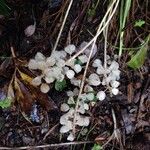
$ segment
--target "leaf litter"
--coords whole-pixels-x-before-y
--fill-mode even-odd
[[[58,91],[54,91],[54,87],[50,87],[50,92],[46,94],[42,93],[38,87],[31,85],[31,82],[35,76],[41,73],[38,71],[27,70],[26,65],[29,58],[26,57],[22,58],[18,54],[23,52],[16,47],[18,41],[14,39],[11,39],[16,50],[15,52],[18,57],[12,58],[7,58],[1,63],[0,70],[0,82],[2,82],[0,89],[0,102],[8,97],[11,103],[6,103],[5,108],[0,110],[0,137],[3,137],[0,141],[0,146],[5,146],[9,147],[20,146],[48,144],[56,143],[56,148],[59,143],[66,141],[67,135],[69,140],[73,140],[75,136],[71,133],[60,137],[59,130],[59,119],[62,114],[58,108],[66,112],[70,109],[69,105],[74,106],[76,99],[69,99],[66,105],[67,96],[63,90],[73,91],[73,87],[66,87],[66,83],[55,82],[55,87]],[[138,147],[137,145],[141,143],[142,147],[146,147],[148,138],[147,133],[149,130],[149,85],[143,90],[145,84],[148,80],[149,77],[148,72],[138,71],[133,71],[122,66],[122,61],[126,61],[125,53],[119,64],[121,67],[121,77],[119,82],[120,86],[116,82],[111,84],[112,87],[116,88],[119,86],[120,93],[115,97],[109,97],[104,94],[96,95],[95,93],[88,93],[87,96],[89,100],[96,100],[97,96],[101,101],[90,103],[87,113],[92,119],[90,121],[89,132],[87,139],[92,141],[94,144],[93,138],[97,144],[93,148],[97,147],[100,149],[103,144],[110,140],[110,134],[113,133],[114,124],[114,120],[111,109],[113,108],[117,119],[117,129],[115,133],[117,138],[112,140],[108,148],[112,148],[111,143],[117,149],[119,146],[120,140],[125,141],[125,147],[134,149]],[[24,29],[23,24],[26,23],[25,17],[21,18],[19,16],[25,16],[25,13],[30,18],[29,8],[27,7],[28,3],[20,1],[23,7],[20,14],[16,11],[16,20],[18,24],[19,20],[22,24],[17,26],[20,27],[15,36],[19,38],[19,35],[24,36],[23,33],[25,32],[26,37],[21,37],[20,41],[24,38],[27,43],[29,42],[31,47],[25,52],[32,54],[31,59],[37,51],[39,53],[39,47],[42,47],[40,51],[47,56],[50,54],[51,45],[54,41],[60,23],[62,18],[61,14],[64,10],[63,6],[64,2],[62,1],[50,1],[47,5],[40,1],[41,6],[35,9],[37,20],[36,28],[33,24]],[[94,34],[95,30],[93,28],[97,28],[97,23],[101,17],[95,11],[101,6],[100,1],[95,9],[89,0],[86,2],[78,2],[85,8],[81,8],[76,1],[73,6],[74,10],[70,15],[65,29],[61,39],[59,47],[65,47],[70,40],[77,44],[82,43],[78,41],[88,41],[90,36]],[[135,68],[141,69],[141,65],[147,68],[149,60],[145,57],[149,52],[147,47],[148,45],[148,41],[147,44],[138,51],[135,55],[131,56],[131,60],[127,63],[131,68]],[[102,58],[103,43],[101,49],[99,50],[101,42],[99,42],[92,57]],[[82,72],[81,67],[88,57],[84,56],[79,60],[75,68],[76,72]],[[90,14],[90,20],[87,14],[88,7],[94,10],[95,14]],[[81,135],[79,131],[78,142],[86,139],[85,135]],[[55,30],[52,34],[53,29],[51,25],[53,21],[57,24]],[[48,35],[40,42],[36,40],[42,38],[45,31]],[[44,19],[45,27],[37,23],[42,19]],[[77,76],[68,71],[68,77],[73,78]],[[79,125],[89,122],[82,119],[79,123]],[[93,65],[101,66],[101,62],[97,61]],[[135,88],[133,87],[139,83],[139,79],[141,84],[139,88]],[[117,32],[111,32],[110,37],[113,41],[113,35]],[[91,145],[87,143],[86,148],[88,149],[92,149]],[[85,50],[86,55],[90,55],[89,46],[86,52]],[[79,149],[84,148],[81,146],[76,146],[75,149]],[[140,139],[137,138],[141,136],[145,140],[144,142]],[[18,8],[17,3],[8,1],[9,3],[13,3]],[[47,11],[47,18],[44,18],[45,11]],[[93,72],[92,67],[89,67],[89,72]],[[111,92],[113,93],[119,93],[116,89]],[[127,39],[131,38],[135,34],[131,34]],[[111,30],[115,29],[115,25],[109,29]],[[115,53],[109,49],[109,54]],[[75,52],[69,51],[70,55]],[[10,44],[7,39],[5,43]],[[147,25],[146,21],[142,26]],[[99,88],[104,92],[105,92],[103,88]],[[57,18],[55,21],[53,15]],[[3,48],[5,52],[5,46],[4,44]],[[54,7],[56,10],[51,11]],[[101,8],[102,13],[105,11]],[[77,78],[81,79],[82,75]],[[34,5],[34,1],[30,2]],[[86,16],[84,20],[82,16]],[[18,31],[22,31],[18,35]],[[126,46],[130,46],[126,42]],[[100,69],[96,71],[100,73]],[[77,84],[77,80],[73,82]],[[77,15],[77,18],[72,17]],[[87,35],[87,31],[88,30],[89,35]],[[115,19],[113,23],[115,24]],[[144,79],[141,78],[142,75]],[[6,107],[11,105],[11,107]],[[43,137],[45,137],[42,142]]]

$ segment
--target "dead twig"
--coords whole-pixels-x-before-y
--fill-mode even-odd
[[[61,143],[57,144],[50,144],[35,146],[30,146],[16,147],[10,148],[12,147],[0,147],[0,150],[18,150],[33,149],[45,148],[56,147],[63,147],[64,145],[64,147],[72,145],[76,145],[87,144],[94,143],[94,141],[76,141],[74,142]]]
[[[47,137],[48,136],[52,133],[59,124],[58,122],[56,125],[49,129],[49,130],[44,137],[43,139],[44,141]]]
[[[105,145],[107,145],[112,141],[115,139],[117,140],[120,145],[120,150],[123,150],[124,149],[121,141],[121,135],[120,131],[117,127],[117,125],[116,116],[113,107],[112,109],[112,116],[114,125],[114,129],[112,134],[109,138],[106,143],[102,145],[103,148],[107,146]]]
[[[61,27],[56,41],[54,47],[52,51],[53,52],[56,50],[58,43],[60,39],[60,37],[62,33],[64,26],[66,22],[67,17],[68,15],[73,2],[73,0],[70,0],[70,2],[67,10],[65,16]]]

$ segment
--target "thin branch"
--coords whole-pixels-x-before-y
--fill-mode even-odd
[[[72,145],[78,145],[85,144],[94,143],[94,141],[78,141],[80,142],[76,141],[74,142],[61,143],[57,144],[50,144],[35,146],[30,146],[16,147],[11,147],[13,148],[9,147],[0,147],[0,150],[15,150],[13,149],[18,150],[33,149],[45,148],[56,147],[63,147],[64,145],[64,147]]]
[[[97,35],[98,35],[106,28],[104,27],[108,27],[105,25],[107,24],[108,26],[108,24],[110,20],[110,18],[112,18],[112,16],[109,16],[108,20],[107,20],[106,24],[102,24],[104,23],[103,22],[106,20],[104,18],[108,17],[107,16],[106,14],[109,14],[109,12],[107,11],[101,23],[100,23],[99,27],[97,31],[97,33],[93,39],[93,41],[92,39],[80,52],[84,50],[85,47],[87,47],[88,44],[89,47],[89,43],[93,44],[92,45],[92,46],[89,57],[88,56],[88,61],[87,61],[84,73],[82,79],[80,89],[77,100],[75,108],[74,116],[73,121],[73,132],[75,135],[75,130],[76,126],[75,121],[76,123],[77,110],[79,106],[80,98],[81,95],[83,90],[85,80],[88,68],[90,61],[92,55],[94,50],[94,46],[96,43],[96,41],[98,37]],[[114,0],[111,5],[108,9],[110,11],[112,10],[109,8],[113,8],[113,7],[115,3],[114,2]],[[116,9],[118,5],[119,1],[118,0],[114,9],[114,10],[117,10]],[[113,10],[112,14],[114,14],[115,11],[114,12]],[[91,42],[92,41],[92,43]]]
[[[52,51],[53,52],[56,50],[58,43],[60,39],[60,37],[64,28],[64,26],[66,22],[66,20],[68,16],[69,12],[73,2],[73,0],[70,0],[70,2],[67,10],[65,16],[61,27],[56,41],[54,47]]]
[[[109,23],[113,16],[116,11],[117,8],[120,0],[114,0],[112,3],[112,4],[108,9],[104,17],[101,22],[101,25],[99,26],[102,26],[108,14],[113,7],[115,2],[116,2],[116,4],[113,10],[111,15],[110,16],[107,21],[101,29],[102,30],[98,30],[100,31],[94,36],[95,37],[90,40],[92,41],[88,41],[90,42],[77,53],[69,59],[66,63],[66,64],[70,61],[71,61],[77,57],[87,49],[87,47],[89,47],[102,32]]]

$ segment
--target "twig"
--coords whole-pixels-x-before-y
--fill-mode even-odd
[[[11,45],[10,50],[11,48],[11,53],[13,58],[16,58],[15,51],[14,53],[14,49]]]
[[[90,40],[92,41],[88,41],[90,42],[77,53],[69,59],[66,63],[70,62],[71,61],[77,57],[87,49],[87,47],[89,47],[102,32],[108,24],[112,18],[114,14],[115,13],[118,6],[120,0],[114,0],[112,3],[112,4],[108,9],[104,17],[101,22],[101,27],[103,25],[103,26],[100,31],[94,36],[95,37]],[[113,7],[115,2],[116,2],[115,8],[113,9],[112,13],[105,24],[104,25],[103,24],[108,14]]]
[[[89,57],[88,56],[88,61],[87,61],[84,73],[82,79],[80,89],[77,100],[75,108],[74,116],[73,121],[73,132],[75,135],[75,129],[76,125],[75,125],[77,113],[77,110],[79,105],[80,97],[82,93],[83,89],[86,76],[87,72],[91,57],[93,53],[94,47],[95,44],[99,34],[105,29],[105,26],[106,28],[108,24],[110,20],[110,19],[115,12],[114,10],[111,15],[108,19],[106,23],[106,24],[103,25],[103,23],[105,20],[107,16],[108,13],[109,15],[109,12],[107,11],[102,21],[99,26],[98,31],[97,29],[97,33],[94,38],[80,51],[79,52],[83,51],[85,48],[89,46],[89,43],[93,44],[92,45],[92,46]],[[112,10],[109,8],[113,8],[114,5],[116,1],[113,1],[111,5],[108,9],[110,11]],[[115,11],[118,5],[119,1],[119,0],[118,0],[114,9]],[[70,59],[75,58],[73,57],[77,55],[75,55]]]
[[[75,129],[76,125],[75,125],[77,113],[78,105],[79,107],[80,96],[81,96],[84,85],[85,80],[87,72],[91,57],[93,53],[95,44],[96,42],[96,38],[94,42],[93,42],[89,57],[88,56],[88,61],[87,61],[84,73],[82,79],[80,89],[77,100],[74,114],[73,123],[73,132],[75,135]]]
[[[0,147],[0,150],[17,150],[32,149],[47,148],[54,147],[61,147],[66,146],[64,147],[71,145],[78,145],[85,144],[94,143],[94,141],[78,141],[80,142],[76,141],[74,142],[61,143],[57,144],[50,144],[35,146],[30,146],[16,147],[10,148],[12,147]]]
[[[70,0],[70,2],[67,10],[65,16],[61,27],[56,41],[54,47],[52,51],[53,52],[56,50],[58,43],[60,39],[60,37],[62,33],[66,20],[68,15],[73,2],[73,0]]]
[[[60,124],[57,123],[56,125],[51,128],[50,129],[45,135],[43,139],[44,141],[47,137],[47,135],[48,137],[53,130],[54,132],[54,129]]]
[[[114,126],[113,133],[112,134],[109,138],[106,143],[102,145],[103,148],[107,146],[105,145],[109,145],[107,144],[110,143],[113,139],[117,139],[118,142],[120,142],[120,150],[123,150],[123,146],[121,142],[120,137],[118,137],[118,132],[120,136],[120,131],[117,127],[117,122],[115,113],[113,108],[111,109],[112,115]]]

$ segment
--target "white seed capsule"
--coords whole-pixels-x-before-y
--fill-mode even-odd
[[[97,67],[101,66],[102,64],[101,60],[99,59],[95,59],[92,65],[92,66],[96,68]]]
[[[64,103],[62,104],[61,105],[60,110],[63,112],[67,112],[70,108],[68,104]]]
[[[66,133],[70,131],[70,127],[69,129],[67,125],[66,127],[65,125],[60,128],[60,133]]]
[[[93,90],[93,89],[90,85],[86,84],[88,85],[85,85],[84,90],[85,93],[92,92]]]
[[[34,70],[38,69],[38,64],[36,60],[34,59],[30,59],[29,63],[28,64],[28,68],[32,70]]]
[[[46,60],[46,64],[49,68],[50,65],[50,67],[55,65],[56,61],[54,57],[48,57]]]
[[[113,88],[116,88],[121,84],[117,81],[111,81],[111,83],[110,83]]]
[[[39,86],[41,83],[41,76],[38,76],[34,78],[31,83],[33,86]]]
[[[77,73],[81,72],[82,68],[81,65],[77,64],[74,66],[74,71]]]
[[[69,70],[66,72],[66,76],[70,79],[74,78],[75,72],[73,70]]]
[[[40,88],[41,92],[46,93],[50,90],[50,88],[46,83],[42,83],[44,84],[41,84]]]
[[[100,101],[103,101],[106,97],[106,95],[104,91],[99,91],[96,96]]]
[[[61,59],[60,58],[56,64],[59,68],[60,66],[60,68],[65,66],[65,60]]]
[[[90,86],[91,85],[96,86],[100,85],[101,82],[99,76],[96,74],[94,73],[90,75],[88,81]]]
[[[85,55],[82,55],[78,56],[78,58],[82,63],[86,63],[88,61],[88,57]]]
[[[38,69],[41,70],[45,70],[47,67],[46,62],[44,61],[38,61]]]
[[[53,83],[55,79],[52,77],[47,77],[47,76],[43,79],[45,79],[46,83],[51,84],[49,83]]]
[[[112,93],[113,95],[117,95],[119,92],[120,91],[116,88],[112,88]]]
[[[68,141],[73,141],[75,138],[76,137],[72,134],[74,133],[70,133],[68,137],[67,138]]]
[[[35,60],[38,61],[45,61],[45,57],[41,52],[37,52],[37,54],[35,56]]]
[[[86,93],[86,98],[90,101],[94,100],[94,94],[92,93],[88,93],[87,95]]]
[[[75,53],[76,48],[75,45],[71,44],[67,46],[67,48],[66,46],[64,50],[69,54],[71,55],[74,51]]]

